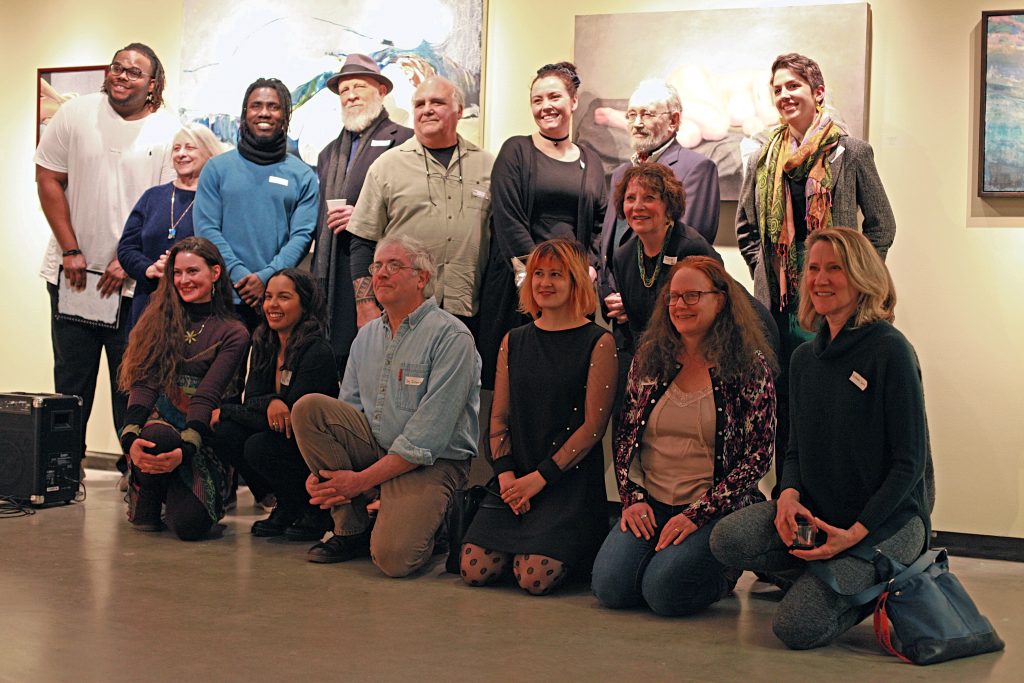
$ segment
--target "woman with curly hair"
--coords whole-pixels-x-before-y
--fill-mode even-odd
[[[693,255],[674,264],[630,368],[625,403],[615,441],[614,466],[623,508],[621,518],[607,537],[594,565],[593,590],[599,601],[609,608],[627,608],[644,604],[660,615],[670,616],[697,613],[729,593],[737,575],[714,558],[709,547],[710,532],[724,515],[764,498],[756,487],[773,459],[775,423],[774,358],[766,345],[762,326],[744,291],[714,258]]]
[[[191,236],[172,247],[160,284],[131,334],[119,374],[119,384],[129,395],[126,423],[121,433],[121,446],[129,462],[129,520],[138,531],[161,531],[161,506],[166,504],[166,522],[183,541],[200,539],[223,515],[227,483],[223,467],[208,445],[213,413],[233,389],[232,379],[247,353],[249,338],[244,326],[232,313],[230,281],[219,251],[207,240]]]
[[[325,298],[312,275],[305,271],[289,268],[277,272],[268,279],[263,301],[263,317],[254,334],[252,360],[243,404],[223,405],[214,432],[217,456],[239,469],[257,502],[276,497],[276,504],[269,518],[253,523],[252,533],[257,536],[285,536],[291,540],[318,540],[331,525],[329,512],[310,506],[304,483],[310,472],[300,453],[291,429],[291,406],[305,394],[324,394],[335,397],[339,390],[335,357],[326,339]]]

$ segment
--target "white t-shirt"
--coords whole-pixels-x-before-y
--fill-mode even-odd
[[[46,169],[69,175],[65,192],[70,208],[71,225],[90,269],[103,270],[116,255],[116,249],[128,216],[143,192],[151,187],[171,181],[175,176],[171,159],[172,138],[181,126],[178,120],[164,108],[138,120],[126,121],[111,108],[106,94],[94,93],[75,98],[65,103],[45,128],[34,158],[36,164]],[[62,251],[52,234],[39,274],[50,283],[56,284]],[[135,283],[128,279],[123,291],[130,296]]]

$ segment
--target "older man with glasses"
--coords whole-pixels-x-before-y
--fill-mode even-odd
[[[311,473],[305,484],[313,504],[332,511],[335,535],[309,549],[308,560],[319,563],[337,563],[370,554],[375,564],[389,577],[407,576],[425,564],[433,553],[436,534],[444,519],[453,491],[466,485],[471,459],[477,453],[481,361],[467,327],[440,307],[432,296],[437,269],[427,247],[407,235],[389,235],[378,242],[373,262],[368,267],[374,293],[384,312],[359,330],[352,345],[339,399],[312,394],[297,400],[292,411],[293,433]],[[374,524],[367,512],[367,504],[380,491],[380,508]]]
[[[479,290],[489,247],[490,181],[493,156],[457,134],[457,125],[463,113],[463,95],[457,86],[444,78],[435,76],[420,84],[413,95],[414,137],[382,155],[369,169],[357,204],[348,224],[348,231],[351,236],[351,263],[356,302],[357,325],[361,327],[382,314],[371,288],[369,268],[375,244],[387,235],[409,235],[422,242],[437,264],[435,295],[438,306],[459,318],[474,332],[479,303]]]

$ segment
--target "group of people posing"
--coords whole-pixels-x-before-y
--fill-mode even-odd
[[[438,75],[421,82],[413,95],[413,130],[392,122],[381,102],[393,86],[369,57],[352,53],[326,86],[340,97],[343,131],[320,155],[316,173],[288,151],[289,90],[277,79],[258,79],[245,92],[237,147],[228,152],[204,126],[179,126],[162,106],[163,68],[151,49],[135,42],[114,54],[102,92],[68,101],[47,127],[35,156],[40,202],[54,235],[42,269],[51,296],[56,391],[83,396],[87,420],[104,348],[115,384],[114,419],[123,448],[130,524],[141,531],[173,530],[182,540],[200,539],[224,516],[236,473],[272,512],[251,533],[317,542],[306,554],[311,562],[332,563],[368,556],[387,576],[408,576],[448,543],[444,522],[455,489],[467,488],[471,458],[487,452],[495,474],[459,549],[462,579],[474,587],[509,577],[530,594],[546,595],[571,576],[590,581],[598,601],[609,608],[647,607],[661,615],[694,614],[729,594],[742,570],[754,570],[788,589],[775,618],[775,633],[793,649],[824,645],[863,618],[805,568],[820,560],[850,594],[874,583],[873,567],[844,551],[867,543],[908,564],[927,547],[933,493],[920,368],[912,346],[893,326],[896,295],[883,259],[895,233],[894,219],[866,142],[852,139],[824,105],[824,80],[813,59],[785,54],[772,64],[770,83],[781,121],[748,165],[737,214],[736,235],[756,285],[753,296],[728,274],[713,244],[720,220],[716,164],[676,142],[683,106],[671,85],[646,80],[634,91],[625,114],[635,156],[613,172],[610,187],[596,154],[570,139],[580,77],[569,62],[543,65],[529,87],[536,132],[507,140],[495,158],[456,133],[464,102],[457,86]],[[68,314],[67,294],[89,288],[100,298],[121,296],[121,316],[114,326]],[[601,443],[610,422],[622,514],[609,530]],[[779,484],[768,501],[757,486],[775,460]],[[809,525],[814,542],[794,549],[797,528]],[[491,414],[481,440],[481,390]],[[310,273],[298,267],[316,239]]]

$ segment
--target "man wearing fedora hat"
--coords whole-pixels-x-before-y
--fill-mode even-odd
[[[350,267],[350,238],[346,230],[353,209],[361,191],[368,168],[385,151],[399,145],[412,137],[414,131],[391,121],[382,100],[393,88],[392,82],[382,74],[378,65],[367,55],[353,53],[348,55],[340,70],[328,80],[327,87],[340,97],[343,130],[337,139],[327,145],[319,155],[317,168],[320,184],[320,202],[315,252],[312,269],[327,295],[330,342],[337,360],[339,370],[343,372],[356,330],[355,300]],[[329,209],[327,201],[345,199],[344,206]]]

